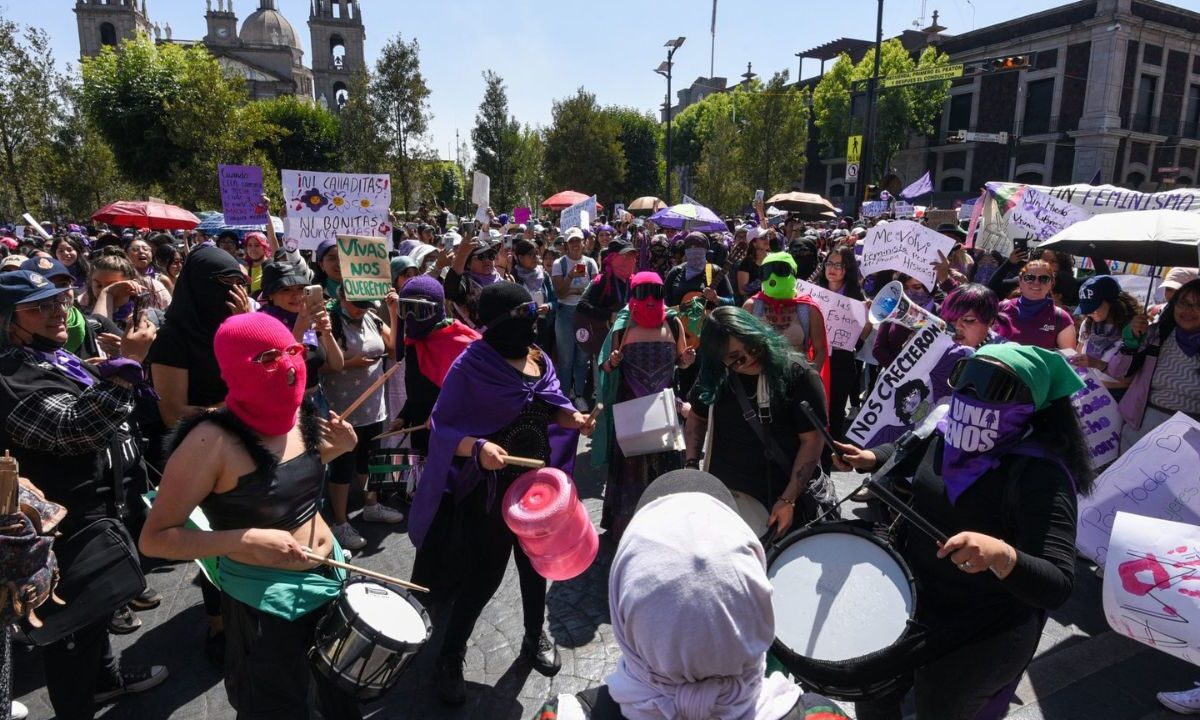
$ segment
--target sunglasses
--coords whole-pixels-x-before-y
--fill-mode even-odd
[[[270,349],[264,351],[251,360],[253,362],[262,365],[268,372],[272,372],[278,369],[281,361],[285,355],[291,357],[295,357],[305,350],[303,344],[294,344],[282,349]]]
[[[1049,275],[1036,275],[1029,273],[1021,274],[1021,280],[1027,283],[1032,284],[1036,283],[1041,284],[1047,284],[1053,281],[1053,277]]]
[[[779,276],[786,277],[795,275],[795,271],[790,264],[782,262],[771,262],[762,265],[762,277]]]
[[[413,298],[402,298],[400,301],[405,319],[420,321],[430,319],[437,314],[438,304],[432,301]]]
[[[56,310],[67,310],[73,303],[73,297],[71,293],[67,292],[50,299],[39,302],[35,304],[21,305],[15,309],[26,311],[37,310],[42,316],[47,317],[51,316]]]
[[[483,253],[479,253],[474,256],[474,259],[484,262],[493,262],[497,259],[498,255],[497,251],[491,250]]]
[[[963,358],[957,362],[950,376],[950,385],[954,391],[972,395],[981,401],[1002,403],[1015,402],[1032,402],[1031,390],[1010,368],[991,362],[969,358]]]
[[[632,289],[632,298],[638,300],[655,299],[660,300],[664,298],[664,289],[663,285],[656,283],[643,283]]]
[[[494,328],[510,319],[534,319],[538,317],[539,304],[535,302],[529,302],[516,306],[505,314],[478,328],[478,331],[481,335],[486,333],[489,329]]]
[[[737,369],[743,366],[752,360],[752,355],[739,350],[730,353],[726,355],[722,362],[729,369]]]
[[[844,270],[846,266],[844,263],[838,262],[827,262],[823,265],[826,269],[839,270]]]

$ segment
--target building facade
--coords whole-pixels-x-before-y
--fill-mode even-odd
[[[151,20],[144,0],[77,0],[75,10],[79,32],[81,57],[97,56],[104,46],[116,46],[140,32],[153,37],[159,43],[201,44],[216,58],[228,75],[244,78],[250,98],[263,99],[291,95],[314,100],[336,110],[346,103],[352,75],[365,67],[364,48],[365,32],[358,0],[311,0],[309,26],[313,59],[311,68],[304,65],[304,54],[294,27],[276,7],[276,0],[260,0],[258,8],[239,24],[232,0],[206,0],[206,34],[201,41],[177,40],[170,25],[161,26]]]

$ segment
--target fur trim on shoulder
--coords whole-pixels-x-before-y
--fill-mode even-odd
[[[269,472],[278,465],[278,458],[263,446],[257,434],[236,417],[226,407],[198,414],[181,422],[164,440],[163,445],[164,457],[168,458],[179,446],[190,432],[205,422],[211,422],[237,438],[246,449],[254,463],[262,472]],[[306,399],[301,407],[299,423],[305,447],[308,452],[319,452],[322,436],[320,419],[317,415],[315,405]]]

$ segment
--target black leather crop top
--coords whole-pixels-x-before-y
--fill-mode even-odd
[[[214,530],[225,530],[255,528],[292,530],[310,520],[317,513],[317,503],[324,477],[324,467],[316,450],[311,450],[278,465],[266,473],[256,470],[239,478],[237,487],[227,492],[209,494],[200,505]]]

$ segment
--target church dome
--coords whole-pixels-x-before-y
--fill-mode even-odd
[[[295,31],[287,19],[277,10],[266,8],[260,8],[246,18],[242,26],[239,37],[244,44],[255,46],[275,46],[299,49],[300,47]]]

